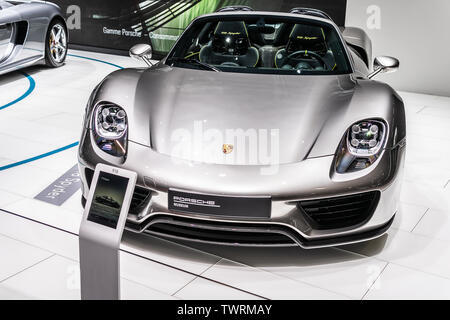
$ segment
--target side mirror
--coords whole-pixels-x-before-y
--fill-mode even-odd
[[[375,58],[374,63],[374,71],[370,74],[368,76],[369,80],[370,79],[377,75],[381,73],[391,73],[397,71],[400,65],[400,63],[398,59],[392,57],[386,56],[380,56]]]
[[[140,61],[144,61],[147,65],[152,66],[154,65],[151,61],[152,55],[152,49],[151,45],[147,44],[135,44],[129,51],[129,53],[130,57],[136,60]]]

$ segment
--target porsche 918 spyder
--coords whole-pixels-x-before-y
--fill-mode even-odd
[[[59,7],[52,3],[44,1],[8,1],[0,0],[0,74],[2,74],[22,68],[37,64],[45,64],[51,67],[57,67],[62,66],[66,58],[68,38],[66,24],[61,11]]]
[[[108,206],[114,208],[120,208],[120,204],[111,197],[109,196],[98,196],[95,198],[95,202]]]
[[[136,45],[130,51],[130,55],[149,64],[147,68],[125,69],[111,73],[94,90],[87,104],[78,156],[83,188],[83,203],[88,195],[95,166],[103,163],[136,171],[138,176],[126,228],[131,231],[170,238],[229,245],[279,246],[298,245],[304,248],[314,248],[360,242],[382,236],[391,225],[397,210],[406,141],[404,104],[398,94],[387,84],[371,79],[379,73],[395,71],[399,66],[398,60],[388,56],[377,57],[372,64],[371,42],[363,30],[355,28],[339,29],[326,13],[313,9],[297,8],[288,13],[254,11],[246,7],[228,7],[217,12],[196,18],[187,28],[164,59],[152,65],[150,45]]]

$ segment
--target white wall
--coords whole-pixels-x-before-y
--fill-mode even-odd
[[[397,73],[378,76],[377,78],[388,83],[399,90],[450,96],[450,0],[429,0],[425,1],[413,0],[347,0],[347,10],[346,25],[360,27],[364,29],[372,39],[373,55],[389,55],[399,58],[401,65],[400,69]]]

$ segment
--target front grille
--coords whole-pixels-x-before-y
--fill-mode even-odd
[[[363,232],[325,238],[307,239],[287,226],[268,223],[264,224],[221,222],[204,220],[200,220],[163,214],[159,214],[151,217],[145,224],[136,224],[128,221],[125,228],[129,231],[165,238],[212,243],[225,245],[276,246],[284,246],[299,245],[305,248],[317,248],[328,246],[339,245],[362,241],[375,238],[386,232],[393,222],[395,215],[386,223],[376,228],[370,229]]]
[[[127,223],[127,228],[136,232],[142,232],[158,236],[204,242],[208,242],[232,245],[249,245],[256,246],[260,245],[279,246],[291,245],[296,243],[291,239],[296,236],[287,236],[293,232],[289,230],[281,230],[279,226],[267,225],[244,224],[192,219],[173,216],[160,215],[152,218],[151,222],[144,226],[139,224]]]
[[[380,196],[380,191],[374,191],[372,192],[362,193],[353,195],[313,200],[303,201],[299,201],[297,204],[298,208],[304,212],[306,217],[312,228],[320,230],[333,229],[355,226],[361,224],[370,219],[378,203]]]
[[[286,245],[295,243],[291,239],[283,235],[270,233],[258,232],[219,231],[215,230],[199,229],[184,226],[180,226],[162,223],[158,223],[150,227],[147,231],[174,237],[188,239],[194,239],[207,242],[215,242],[225,244],[263,245]]]
[[[134,214],[138,214],[144,209],[151,199],[151,190],[136,185],[134,191],[131,202],[130,207],[129,213]],[[85,170],[85,174],[88,186],[90,188],[92,181],[94,173],[94,170],[87,168]]]

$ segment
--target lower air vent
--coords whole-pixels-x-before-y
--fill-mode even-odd
[[[339,197],[303,201],[299,201],[297,205],[304,213],[312,227],[312,228],[320,230],[341,228],[354,226],[362,223],[370,219],[378,203],[380,196],[380,192],[378,191],[364,193]]]
[[[196,229],[191,227],[167,224],[163,223],[159,223],[151,226],[147,231],[168,236],[173,236],[177,238],[188,239],[195,239],[200,241],[211,242],[226,244],[257,245],[284,245],[293,244],[292,240],[285,236],[280,234],[259,232],[222,231],[202,229]]]
[[[151,191],[147,189],[136,185],[134,191],[132,198],[129,212],[133,214],[138,214],[143,210],[150,200],[151,198]]]
[[[192,219],[174,216],[159,215],[151,218],[145,226],[129,223],[127,223],[127,228],[136,232],[141,232],[159,236],[201,242],[218,243],[226,245],[243,245],[258,246],[262,245],[273,246],[282,246],[295,244],[294,240],[295,236],[293,232],[288,228],[282,229],[280,226],[256,224],[244,224],[213,221]]]

